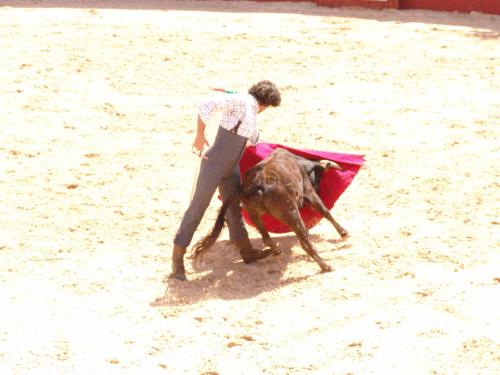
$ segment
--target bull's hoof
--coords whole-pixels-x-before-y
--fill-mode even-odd
[[[344,230],[342,231],[340,232],[342,233],[339,233],[341,237],[342,240],[347,240],[345,239],[349,238],[349,232],[345,230]]]
[[[255,261],[263,259],[269,256],[272,252],[271,250],[267,249],[266,250],[260,251],[256,250],[249,252],[245,252],[242,256],[244,263],[249,264],[255,262]]]
[[[169,275],[169,279],[176,279],[182,281],[186,281],[187,279],[186,275],[184,271],[174,271]]]

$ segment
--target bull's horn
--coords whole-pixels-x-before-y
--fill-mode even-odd
[[[335,162],[327,160],[321,160],[320,163],[321,166],[326,170],[333,168],[342,171],[343,169],[340,165]]]

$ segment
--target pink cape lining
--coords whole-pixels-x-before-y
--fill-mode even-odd
[[[343,171],[335,169],[330,169],[323,174],[320,184],[320,188],[319,195],[328,209],[331,210],[337,200],[350,184],[360,169],[364,162],[364,157],[359,155],[303,149],[297,149],[278,144],[264,143],[260,143],[254,146],[247,147],[240,161],[240,172],[242,177],[248,169],[267,157],[271,152],[277,148],[283,148],[295,154],[306,158],[310,160],[325,160],[334,161],[342,167]],[[316,211],[311,206],[305,205],[300,211],[304,223],[309,230],[320,222],[323,216]],[[265,226],[268,231],[274,233],[286,233],[292,231],[289,227],[272,216],[265,213],[262,217]],[[243,208],[242,212],[245,222],[251,226],[255,226],[250,219],[246,211]]]

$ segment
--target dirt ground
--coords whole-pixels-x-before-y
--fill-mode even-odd
[[[319,8],[310,3],[270,3],[203,1],[0,1],[0,374],[500,374],[499,130],[500,116],[500,16],[412,11]],[[191,152],[198,103],[214,86],[243,91],[260,79],[274,80],[282,91],[282,105],[258,116],[263,140],[295,147],[365,154],[367,163],[331,212],[352,234],[343,242],[326,220],[310,231],[319,252],[336,270],[322,275],[291,234],[277,236],[283,255],[245,266],[227,240],[227,230],[200,268],[193,269],[188,259],[188,283],[165,280],[170,268],[171,241],[189,200],[199,160]],[[215,198],[194,239],[208,232],[220,203]],[[256,230],[249,229],[254,246],[263,245]],[[218,125],[214,120],[207,131],[211,140]]]

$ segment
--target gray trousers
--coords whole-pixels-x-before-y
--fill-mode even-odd
[[[217,188],[218,188],[223,201],[235,194],[239,193],[241,189],[239,167],[239,162],[247,141],[246,138],[233,133],[223,128],[219,127],[214,143],[207,151],[205,155],[207,159],[202,158],[199,172],[193,197],[184,215],[179,228],[174,239],[174,244],[185,248],[188,247]],[[225,217],[229,230],[229,237],[233,242],[249,238],[242,217],[239,202],[229,207]]]

